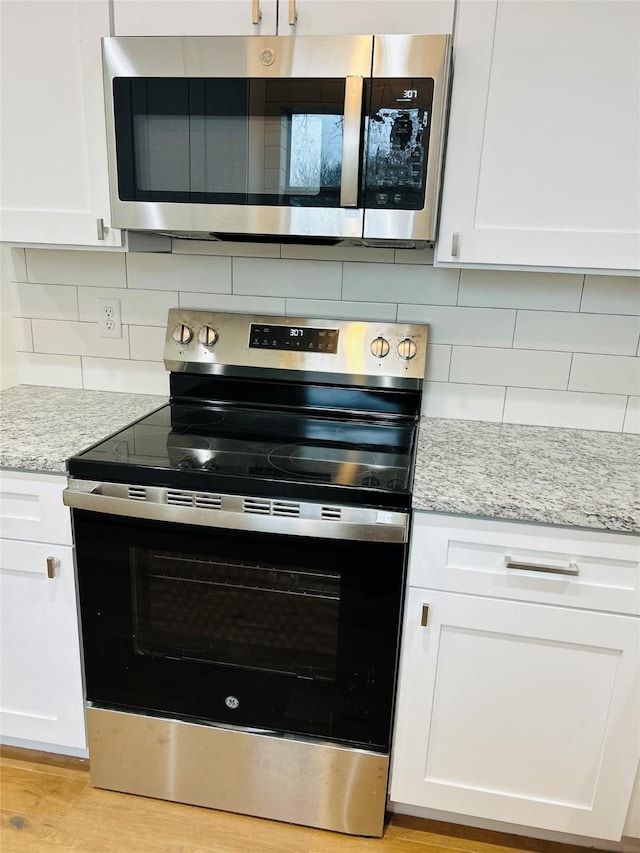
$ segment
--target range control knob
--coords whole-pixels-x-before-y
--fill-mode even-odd
[[[172,333],[172,338],[177,342],[186,345],[193,339],[193,333],[192,329],[183,323],[179,323],[174,329]]]
[[[389,343],[383,336],[379,336],[371,342],[370,349],[373,355],[378,358],[383,358],[388,355],[390,347]]]
[[[415,342],[409,338],[406,338],[399,342],[397,349],[398,355],[405,360],[411,360],[416,356],[417,350]]]
[[[209,326],[205,325],[198,331],[198,341],[206,347],[213,347],[216,343],[219,337],[216,330]]]

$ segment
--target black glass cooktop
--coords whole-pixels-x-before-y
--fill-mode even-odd
[[[69,474],[86,479],[252,495],[282,496],[302,500],[329,500],[408,509],[416,426],[413,421],[378,418],[315,416],[301,413],[173,402],[69,460]]]

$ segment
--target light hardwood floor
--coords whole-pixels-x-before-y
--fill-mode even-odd
[[[140,853],[309,853],[523,853],[585,853],[585,848],[557,844],[399,816],[393,817],[388,824],[383,839],[356,838],[323,831],[101,790],[91,787],[87,761],[46,755],[2,746],[0,750],[1,815],[0,850],[4,853]]]

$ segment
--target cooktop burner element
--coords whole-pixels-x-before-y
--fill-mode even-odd
[[[69,461],[70,474],[88,480],[129,483],[235,494],[262,495],[408,509],[427,332],[423,326],[255,317],[171,310],[164,357],[171,368],[171,402]],[[308,335],[313,342],[330,339],[331,346],[306,350],[298,345]],[[254,340],[258,327],[262,340],[276,343],[257,347]],[[216,335],[205,338],[197,332],[204,327],[215,329]],[[295,349],[288,348],[289,336],[295,334]],[[389,344],[381,348],[380,338]]]

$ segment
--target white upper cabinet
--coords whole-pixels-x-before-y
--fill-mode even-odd
[[[549,0],[542,2],[499,0],[460,0],[458,10],[454,51],[454,76],[439,237],[436,253],[437,264],[632,270],[640,269],[640,4],[634,0]]]
[[[451,33],[455,0],[394,0],[390,2],[375,0],[155,0],[114,0],[114,34],[118,36],[137,35],[275,35],[392,34],[396,33],[419,34]]]
[[[394,0],[388,3],[377,0],[291,0],[280,0],[278,28],[279,35],[286,35],[288,30],[292,35],[406,34],[447,34],[452,32],[454,9],[454,0]]]
[[[1,28],[0,74],[2,82],[0,106],[2,191],[1,196],[2,240],[13,243],[43,243],[98,246],[116,246],[121,244],[121,232],[108,230],[101,240],[98,234],[98,219],[109,225],[109,207],[100,38],[109,33],[108,0],[32,0],[3,0],[0,4]]]
[[[275,35],[277,26],[277,0],[114,0],[114,36],[146,36],[249,35]]]

